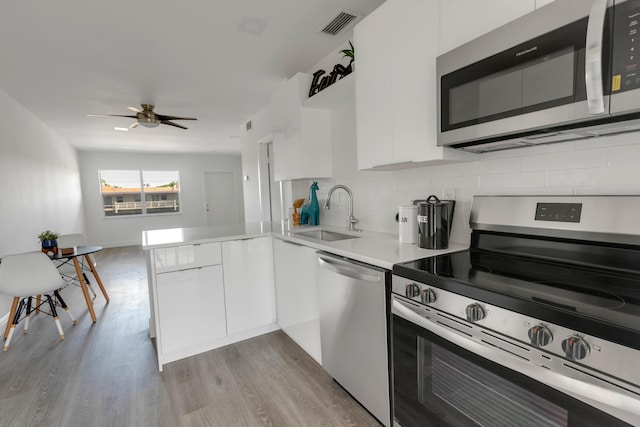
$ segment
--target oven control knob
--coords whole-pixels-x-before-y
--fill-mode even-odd
[[[532,345],[536,347],[543,347],[551,343],[553,339],[553,336],[549,328],[543,325],[536,325],[538,326],[531,327],[528,331],[528,335],[530,339]]]
[[[476,322],[485,318],[487,314],[480,304],[474,303],[467,306],[465,311],[468,321],[472,322]]]
[[[407,298],[412,298],[417,296],[420,295],[420,288],[417,284],[413,283],[405,285],[405,294]]]
[[[428,304],[432,303],[436,301],[436,294],[434,290],[430,288],[421,291],[421,299],[422,303],[427,304]]]
[[[586,341],[582,338],[578,336],[572,336],[562,341],[562,348],[564,352],[567,359],[575,361],[583,359],[589,355],[590,348]]]

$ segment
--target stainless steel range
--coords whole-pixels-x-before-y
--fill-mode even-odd
[[[470,250],[395,265],[393,269],[392,308],[394,423],[403,426],[445,425],[522,426],[593,426],[640,425],[640,196],[530,197],[494,197],[474,197],[470,220],[472,231]]]

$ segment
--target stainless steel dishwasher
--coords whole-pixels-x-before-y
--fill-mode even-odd
[[[391,423],[388,352],[388,294],[387,290],[389,271],[352,260],[318,251],[317,284],[319,314],[321,334],[322,367],[346,390],[383,424],[388,427]]]

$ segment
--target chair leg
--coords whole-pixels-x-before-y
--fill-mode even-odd
[[[50,307],[53,318],[59,333],[61,339],[64,339],[64,333],[59,319],[57,313],[53,300],[49,294],[45,295],[45,297],[46,297]]]
[[[75,326],[77,322],[77,321],[68,307],[60,295],[58,290],[57,290],[55,291],[54,292],[55,296],[61,305],[72,321]]]
[[[17,309],[20,299],[19,297],[14,297],[12,303],[8,319],[13,319],[17,310]],[[7,338],[12,324],[8,320],[7,323],[5,330],[4,337],[6,341]]]
[[[26,305],[26,309],[25,322],[23,330],[23,334],[27,334],[29,326],[30,315],[32,311],[32,297],[28,297],[26,300],[27,300]]]
[[[83,276],[88,289],[91,293],[93,295],[93,299],[95,299],[97,296],[96,292],[94,291],[88,278],[85,272],[82,272]],[[83,267],[84,269],[84,265],[83,263]]]
[[[4,345],[3,351],[7,351],[14,333],[17,325],[19,321],[21,313],[25,306],[25,300],[20,300],[19,304],[10,327],[9,332]]]

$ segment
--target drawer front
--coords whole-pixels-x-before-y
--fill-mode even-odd
[[[153,250],[153,257],[156,273],[160,273],[220,264],[222,263],[221,250],[221,243],[205,243],[207,244],[186,245],[173,247],[159,248]]]

